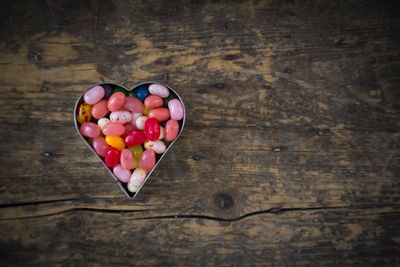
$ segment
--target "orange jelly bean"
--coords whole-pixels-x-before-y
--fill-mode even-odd
[[[123,140],[120,136],[106,136],[105,139],[106,143],[112,147],[117,148],[115,149],[121,150],[125,148],[125,144]]]

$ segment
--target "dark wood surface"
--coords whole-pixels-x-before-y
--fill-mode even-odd
[[[3,1],[0,11],[0,124],[1,141],[0,150],[0,266],[158,265],[237,266],[269,265],[284,266],[336,265],[389,266],[400,265],[400,59],[400,7],[398,1],[47,1]],[[135,201],[127,199],[107,172],[78,137],[73,124],[73,104],[84,89],[101,81],[117,82],[129,87],[146,80],[157,80],[168,83],[181,94],[187,109],[187,123],[182,135],[151,177]]]

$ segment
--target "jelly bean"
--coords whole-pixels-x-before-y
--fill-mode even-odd
[[[132,153],[134,158],[138,161],[140,161],[142,153],[143,153],[143,149],[141,145],[135,145],[137,146],[128,147],[128,149],[130,149]]]
[[[104,157],[109,146],[107,144],[104,139],[105,138],[99,137],[97,137],[92,140],[92,145],[95,151],[99,156]]]
[[[150,111],[148,115],[149,118],[156,118],[159,122],[167,120],[170,117],[170,113],[168,109],[166,108],[157,108],[150,110]]]
[[[148,116],[149,111],[150,113],[151,108],[145,107],[144,106],[143,112],[142,110],[143,115]]]
[[[151,84],[148,89],[151,94],[153,95],[157,95],[163,98],[165,98],[169,96],[170,92],[168,88],[161,84]]]
[[[136,123],[136,127],[141,130],[144,130],[145,128],[145,123],[148,118],[147,116],[139,116],[138,118],[137,116]]]
[[[154,151],[150,149],[146,149],[143,153],[141,158],[142,164],[143,169],[150,171],[155,165],[155,153]]]
[[[109,112],[107,108],[107,100],[101,100],[92,107],[91,113],[94,118],[99,119],[103,117]]]
[[[120,161],[123,168],[128,170],[131,169],[135,168],[137,166],[137,162],[136,161],[133,157],[132,151],[128,149],[123,149],[121,152],[121,157]]]
[[[179,123],[175,120],[172,119],[168,121],[165,126],[165,133],[164,131],[165,138],[167,141],[171,141],[173,140],[177,137],[179,130]]]
[[[125,148],[125,144],[123,140],[120,136],[106,136],[105,139],[106,143],[112,147],[117,148],[115,149],[121,150]]]
[[[137,98],[138,98],[142,101],[144,101],[146,97],[150,95],[150,94],[148,90],[146,85],[142,85],[136,90],[136,94]]]
[[[85,122],[89,122],[90,121],[92,116],[91,113],[92,106],[84,102],[79,106],[79,108],[77,114],[77,121],[81,124]]]
[[[137,97],[135,92],[133,91],[129,91],[127,95],[128,96]]]
[[[119,136],[125,133],[125,127],[123,126],[121,122],[110,122],[106,124],[105,124],[102,129],[103,134],[107,136]]]
[[[184,115],[183,107],[181,102],[177,99],[173,99],[169,101],[168,104],[169,112],[170,110],[171,119],[177,120],[177,121],[182,119]]]
[[[157,108],[162,106],[163,104],[163,99],[161,97],[154,95],[150,95],[145,99],[144,104],[147,108]]]
[[[164,138],[164,127],[160,126],[160,134],[159,138],[160,140]]]
[[[84,101],[87,103],[92,105],[95,104],[103,98],[105,94],[104,88],[103,87],[98,85],[92,88],[85,92],[84,97]]]
[[[119,165],[120,158],[120,154],[121,152],[117,149],[113,147],[109,147],[106,152],[105,157],[105,162],[106,166],[110,168],[114,168],[118,163]]]
[[[110,85],[106,84],[107,85],[102,85],[103,89],[104,87],[105,92],[104,99],[107,100],[110,98],[113,92],[112,91],[112,87]]]
[[[80,127],[80,133],[84,136],[94,138],[100,135],[100,129],[97,124],[96,124],[92,122],[84,122]]]
[[[136,168],[133,172],[130,178],[129,182],[127,186],[129,191],[132,192],[137,192],[138,190],[145,180],[147,173],[145,169],[141,168]]]
[[[124,135],[125,135],[129,132],[135,130],[137,130],[136,126],[131,123],[127,124],[125,126],[125,131]]]
[[[132,121],[131,123],[137,127],[136,124],[136,119],[141,116],[144,116],[140,113],[132,113],[132,118],[133,116]]]
[[[130,123],[132,120],[132,113],[128,111],[124,110],[118,110],[120,111],[115,111],[110,114],[110,118],[111,122],[120,122],[123,124]]]
[[[120,92],[117,92],[113,94],[108,101],[107,107],[109,111],[116,111],[120,109],[120,107],[122,107],[125,102],[125,97],[124,93]]]
[[[144,146],[146,149],[150,149],[154,151],[155,153],[160,154],[164,153],[166,149],[166,145],[160,140],[155,140],[157,141],[149,141],[145,142]]]
[[[105,125],[111,121],[107,118],[102,118],[100,119],[99,119],[97,123],[101,130],[103,128],[104,126]]]
[[[138,98],[129,96],[127,98],[126,96],[125,104],[124,102],[123,108],[132,112],[137,113],[141,113],[143,110],[143,104]]]
[[[127,133],[124,139],[125,144],[128,146],[134,146],[145,143],[146,137],[145,133],[139,130],[134,130],[132,131]]]
[[[150,141],[154,141],[158,139],[160,135],[160,126],[156,118],[150,118],[146,120],[145,124],[145,128],[146,136]]]
[[[129,169],[126,169],[122,167],[122,164],[117,164],[113,169],[113,173],[118,180],[122,182],[127,183],[129,182],[131,177],[131,173]]]
[[[119,86],[115,87],[115,89],[113,90],[113,94],[117,92],[122,92],[126,97],[128,93],[128,91],[123,88]]]

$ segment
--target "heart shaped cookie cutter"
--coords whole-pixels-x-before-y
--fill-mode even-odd
[[[86,89],[77,100],[74,107],[74,121],[75,127],[79,135],[85,143],[93,153],[101,162],[106,169],[111,175],[128,198],[133,199],[136,197],[146,182],[168,151],[173,145],[182,133],[184,126],[186,118],[186,112],[185,107],[183,101],[178,93],[174,89],[167,85],[159,82],[151,81],[147,81],[138,84],[128,89],[124,86],[116,83],[110,82],[104,82],[93,85]],[[83,102],[83,97],[86,92],[87,91],[95,86],[100,85],[110,85],[114,87],[120,87],[124,89],[128,92],[136,90],[139,86],[146,85],[148,86],[155,83],[161,84],[165,86],[169,89],[171,94],[177,98],[181,102],[183,109],[184,115],[182,120],[178,121],[180,128],[178,134],[174,140],[169,144],[163,154],[156,154],[156,162],[154,167],[150,171],[147,175],[143,183],[135,193],[130,192],[127,188],[127,184],[123,183],[116,178],[111,169],[107,167],[103,159],[95,152],[93,148],[88,142],[87,138],[81,135],[78,124],[76,115],[79,107]]]

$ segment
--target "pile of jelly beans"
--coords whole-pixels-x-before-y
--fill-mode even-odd
[[[94,86],[84,94],[82,103],[77,111],[76,116],[80,133],[85,136],[97,154],[104,159],[106,166],[112,170],[116,178],[123,183],[127,183],[127,189],[131,192],[136,192],[144,181],[149,171],[155,166],[157,155],[164,153],[167,147],[177,136],[180,130],[179,122],[183,119],[184,111],[181,101],[172,95],[168,88],[161,84],[154,83],[140,86],[135,90],[129,92],[118,86],[106,84]]]

